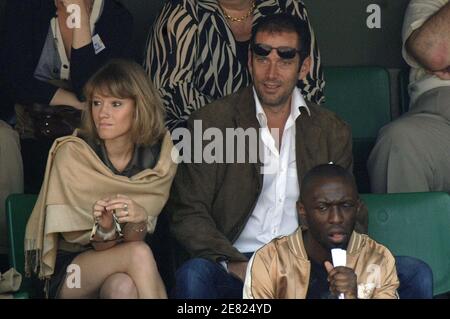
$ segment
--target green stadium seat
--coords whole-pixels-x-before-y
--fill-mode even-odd
[[[378,67],[324,67],[324,74],[326,83],[325,88],[325,106],[336,113],[352,126],[354,165],[354,173],[360,193],[370,193],[370,184],[366,165],[368,157],[375,143],[380,128],[391,121],[390,86],[389,74],[385,69]]]
[[[28,298],[34,296],[34,291],[31,279],[24,277],[24,240],[26,224],[37,199],[37,195],[25,194],[11,194],[6,200],[6,215],[9,244],[9,262],[11,267],[13,267],[22,274],[22,284],[19,292],[14,295],[15,298]]]
[[[360,196],[367,206],[369,211],[369,224],[368,232],[371,237],[389,248],[394,255],[402,255],[416,257],[428,263],[432,269],[434,280],[434,295],[444,294],[450,291],[450,194],[443,192],[428,192],[424,193],[373,194],[364,194]]]

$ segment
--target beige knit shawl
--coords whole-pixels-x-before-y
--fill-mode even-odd
[[[75,130],[74,135],[60,138],[55,141],[50,151],[43,184],[37,201],[26,227],[25,242],[25,267],[28,275],[32,271],[39,274],[39,278],[48,278],[53,274],[58,247],[61,243],[66,247],[71,247],[70,251],[82,251],[89,242],[89,235],[94,223],[92,212],[93,204],[100,199],[118,194],[125,194],[145,208],[148,215],[148,231],[153,232],[156,225],[157,218],[168,198],[172,181],[176,172],[177,165],[173,162],[171,156],[173,145],[169,132],[164,136],[159,159],[154,169],[146,169],[130,178],[123,176],[116,175],[102,162],[93,150],[85,141],[78,137]]]

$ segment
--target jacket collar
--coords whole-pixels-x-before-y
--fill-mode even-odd
[[[290,249],[293,254],[298,258],[302,259],[307,262],[309,259],[305,249],[302,235],[302,231],[301,227],[298,227],[297,231],[293,234],[289,236],[288,240]],[[360,234],[355,231],[353,231],[348,244],[347,249],[347,255],[352,256],[359,253],[363,247],[364,241],[364,235]],[[350,264],[348,260],[346,264]]]
[[[235,119],[237,127],[242,127],[244,130],[248,128],[260,128],[260,125],[257,119],[256,110],[256,106],[253,93],[253,86],[251,85],[243,89],[241,89],[237,103],[234,105]],[[315,135],[315,133],[320,133],[321,129],[315,118],[314,113],[310,110],[313,108],[313,104],[305,100],[307,106],[300,106],[301,113],[296,120],[296,132],[303,132],[311,128],[315,130],[307,135]],[[306,139],[303,136],[302,139]],[[317,146],[317,143],[313,143]]]
[[[301,113],[297,118],[295,122],[296,128],[296,160],[298,181],[300,186],[303,178],[309,168],[313,167],[316,163],[315,159],[319,152],[322,129],[318,121],[314,105],[306,100],[306,107],[300,107]],[[261,128],[256,116],[256,107],[253,92],[253,86],[251,85],[242,90],[238,101],[235,106],[236,120],[236,127],[242,127],[244,130],[251,127],[256,128]],[[258,139],[259,137],[259,129],[258,131]]]
[[[317,154],[320,146],[320,140],[322,129],[316,119],[313,103],[306,101],[307,107],[301,110],[301,115],[296,118],[296,158],[297,172],[299,185],[301,185],[301,181],[307,170],[314,165],[315,154]],[[241,128],[245,130],[249,128],[258,128],[257,133],[259,142],[259,131],[260,125],[256,116],[256,107],[253,92],[253,86],[251,85],[240,91],[238,101],[234,106],[235,110],[235,121],[236,127]],[[260,178],[260,187],[262,187],[262,174],[260,174],[261,168],[261,164],[259,160],[255,167]]]
[[[243,128],[244,130],[250,128],[260,128],[260,126],[256,116],[256,107],[254,98],[253,93],[253,86],[251,85],[241,90],[238,101],[234,106],[235,110],[235,115],[236,113],[235,119],[237,126]]]
[[[290,108],[290,113],[289,117],[295,122],[297,118],[301,115],[301,110],[306,110],[310,116],[310,111],[303,97],[299,88],[295,87],[292,93],[292,98]],[[258,121],[262,127],[267,127],[267,117],[262,105],[261,104],[258,97],[254,85],[253,88],[253,95],[255,104],[256,112],[256,116]]]
[[[260,131],[259,133],[260,125],[256,116],[256,110],[255,101],[253,95],[252,85],[251,85],[241,90],[238,94],[237,93],[238,98],[234,106],[234,120],[236,128],[242,128],[244,131],[248,129],[256,129],[257,136],[257,140],[260,141]],[[262,164],[258,157],[257,163],[251,164],[255,168],[258,179],[258,183],[257,187],[258,191],[262,189],[263,181],[263,174],[261,174],[261,168]],[[258,149],[259,145],[249,145],[246,149],[246,158],[249,159],[249,153],[254,154],[259,154]],[[250,151],[249,147],[255,148]]]
[[[308,111],[304,110],[302,111],[300,116],[296,119],[296,160],[298,181],[300,186],[303,178],[309,168],[313,167],[316,163],[315,159],[319,153],[321,133],[322,133],[322,129],[316,119],[316,115],[311,104],[307,101]]]

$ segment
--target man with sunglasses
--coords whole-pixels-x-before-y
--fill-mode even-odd
[[[186,121],[193,112],[216,100],[236,92],[251,84],[251,75],[247,67],[249,46],[253,26],[263,17],[282,12],[293,15],[298,19],[308,22],[310,34],[312,38],[310,50],[313,60],[309,74],[297,84],[306,100],[319,104],[323,103],[324,84],[319,47],[306,7],[302,0],[172,0],[166,1],[149,33],[144,64],[149,77],[160,94],[166,109],[166,125],[170,131],[180,127],[186,127]]]
[[[352,144],[350,128],[333,113],[321,107],[305,101],[296,83],[307,75],[312,60],[309,56],[310,40],[307,24],[287,14],[277,14],[263,18],[253,30],[248,66],[253,80],[253,85],[215,102],[192,114],[187,124],[192,137],[201,136],[208,129],[218,130],[225,136],[228,129],[242,129],[249,133],[252,129],[257,131],[260,158],[258,163],[252,163],[248,156],[245,163],[193,162],[180,163],[167,207],[171,221],[171,230],[176,239],[187,251],[192,258],[183,264],[176,273],[176,282],[173,296],[177,298],[241,298],[247,263],[253,252],[276,237],[292,233],[299,226],[296,211],[296,204],[300,191],[299,186],[305,173],[316,165],[333,162],[352,172]],[[248,155],[254,146],[246,142],[244,151]],[[364,231],[364,220],[358,218],[357,227]],[[201,132],[193,131],[198,120],[202,123]]]

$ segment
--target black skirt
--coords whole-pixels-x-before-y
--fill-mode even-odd
[[[66,276],[67,272],[67,268],[78,255],[83,252],[76,252],[76,253],[59,250],[57,254],[54,273],[51,277],[49,281],[48,292],[48,297],[52,299],[57,299],[59,295],[60,290],[65,281]]]

